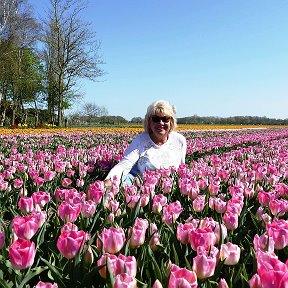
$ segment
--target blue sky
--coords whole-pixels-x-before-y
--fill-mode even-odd
[[[97,34],[97,39],[101,41],[101,53],[106,64],[102,68],[107,72],[104,77],[98,78],[98,82],[82,81],[82,90],[85,95],[82,102],[91,103],[106,107],[110,115],[119,115],[129,120],[133,117],[144,116],[148,105],[155,100],[164,99],[175,105],[177,109],[177,117],[184,117],[193,115],[226,117],[231,116],[263,116],[280,119],[288,119],[288,17],[288,1],[281,0],[158,0],[89,0],[85,14],[86,20],[91,22],[91,27]],[[41,14],[48,6],[50,0],[27,0],[34,8],[36,15]],[[81,104],[77,103],[76,111]]]

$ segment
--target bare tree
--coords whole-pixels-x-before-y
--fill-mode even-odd
[[[82,107],[82,109],[80,113],[84,116],[92,117],[96,117],[107,116],[108,114],[108,109],[103,106],[99,106],[94,103],[85,103]]]
[[[45,45],[44,51],[44,57],[47,67],[48,91],[48,110],[57,111],[57,122],[60,127],[63,122],[63,113],[64,109],[68,108],[75,97],[80,96],[75,93],[78,78],[86,78],[94,81],[105,73],[99,66],[104,62],[98,53],[100,48],[100,42],[95,39],[95,34],[90,28],[90,24],[85,22],[81,18],[81,14],[86,7],[83,1],[67,0],[50,0],[51,7],[48,13],[48,19],[44,26],[44,36],[43,41]]]

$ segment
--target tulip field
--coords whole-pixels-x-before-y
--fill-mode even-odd
[[[10,288],[71,287],[153,287],[252,288],[288,288],[288,129],[281,128],[252,129],[230,130],[177,130],[187,138],[187,161],[177,169],[173,167],[146,172],[130,186],[118,179],[114,179],[111,188],[105,189],[103,181],[108,172],[121,158],[126,148],[139,131],[106,132],[80,131],[44,131],[40,134],[8,132],[0,135],[0,287]]]

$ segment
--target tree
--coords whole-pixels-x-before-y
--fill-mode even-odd
[[[34,65],[37,57],[34,48],[38,35],[39,27],[32,15],[31,6],[24,0],[18,0],[10,1],[0,0],[1,5],[0,10],[0,83],[0,106],[1,114],[0,125],[3,126],[6,116],[7,109],[12,109],[12,124],[15,123],[16,114],[19,114],[19,110],[24,111],[24,104],[31,100],[31,96],[36,92],[35,87],[40,84],[35,82],[40,78],[35,75]]]
[[[69,107],[72,101],[80,95],[76,93],[77,81],[80,78],[85,78],[94,81],[99,77],[103,75],[104,71],[99,66],[104,63],[98,53],[100,48],[100,42],[95,39],[95,34],[90,28],[90,24],[81,20],[81,13],[85,8],[84,1],[66,0],[50,0],[51,7],[48,13],[47,22],[44,23],[43,41],[44,45],[43,53],[46,64],[48,95],[48,110],[52,113],[55,109],[57,113],[57,123],[60,127],[63,122],[64,109]]]
[[[82,106],[82,110],[79,112],[84,116],[92,117],[96,117],[107,116],[108,114],[108,109],[103,106],[99,106],[94,103],[86,103]]]

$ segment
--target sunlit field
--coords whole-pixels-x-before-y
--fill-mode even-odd
[[[31,134],[52,133],[59,132],[64,133],[79,132],[83,132],[87,131],[96,132],[139,132],[143,131],[143,125],[139,124],[133,124],[128,125],[108,126],[87,127],[83,127],[51,128],[13,128],[14,129],[8,128],[0,128],[0,134]],[[242,129],[246,129],[261,128],[265,129],[272,128],[288,128],[288,126],[272,126],[258,125],[260,126],[254,125],[206,125],[190,124],[184,125],[186,124],[179,124],[177,130],[219,130]]]
[[[127,186],[118,179],[113,179],[112,189],[104,189],[103,181],[108,172],[122,157],[125,150],[136,134],[143,130],[143,126],[29,129],[0,129],[0,287],[41,287],[180,287],[225,288],[256,287],[287,288],[288,278],[288,127],[242,126],[179,125],[178,129],[187,139],[187,161],[177,169],[173,167],[148,172],[136,178],[132,186]]]

